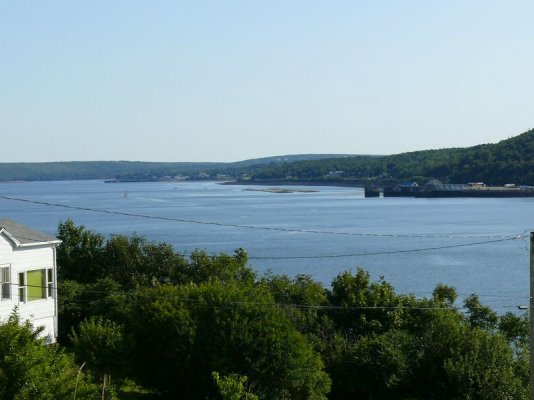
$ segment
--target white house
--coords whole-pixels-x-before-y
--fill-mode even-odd
[[[57,306],[56,271],[56,248],[61,242],[60,240],[22,225],[6,219],[0,219],[0,320],[5,321],[16,307],[22,321],[29,320],[34,327],[44,326],[43,334],[49,342],[54,342],[57,337]]]

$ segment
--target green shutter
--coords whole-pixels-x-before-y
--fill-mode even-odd
[[[45,280],[45,270],[29,271],[27,273],[27,300],[30,301],[41,299],[44,299],[46,295]]]

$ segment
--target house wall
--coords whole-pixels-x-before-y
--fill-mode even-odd
[[[51,342],[56,340],[56,321],[57,315],[56,311],[55,290],[54,291],[54,297],[25,302],[19,302],[19,295],[18,291],[19,283],[19,273],[21,272],[38,269],[55,268],[55,249],[52,245],[21,248],[14,248],[9,240],[4,236],[0,234],[0,266],[10,265],[11,269],[10,273],[11,283],[11,300],[0,300],[0,321],[5,321],[13,311],[14,307],[18,307],[18,313],[22,321],[29,320],[35,328],[41,326],[45,328],[41,335]]]

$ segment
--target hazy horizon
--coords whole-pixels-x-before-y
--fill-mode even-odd
[[[64,160],[36,161],[0,161],[0,163],[50,163],[73,162],[145,162],[150,163],[154,162],[171,163],[234,163],[252,160],[270,158],[313,155],[316,156],[322,155],[329,156],[360,156],[381,157],[407,153],[423,151],[437,150],[441,150],[453,148],[467,148],[480,145],[489,144],[495,144],[503,140],[509,139],[531,131],[527,130],[518,134],[509,136],[503,139],[493,142],[479,143],[472,146],[455,146],[439,148],[421,149],[417,149],[406,152],[386,154],[374,153],[360,154],[352,153],[299,153],[283,154],[261,155],[257,157],[251,157],[240,159],[226,161],[214,160],[200,160],[196,161],[186,160],[149,160],[127,159],[94,159],[78,160],[80,159]]]

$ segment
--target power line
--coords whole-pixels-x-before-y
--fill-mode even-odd
[[[383,311],[400,310],[416,310],[425,311],[440,310],[459,311],[466,310],[468,307],[419,306],[393,305],[346,306],[326,305],[311,305],[288,303],[270,303],[247,301],[225,301],[219,305],[215,304],[210,304],[206,299],[192,298],[185,298],[173,296],[161,295],[151,295],[152,298],[171,300],[181,302],[186,306],[195,307],[211,307],[220,309],[229,308],[236,308],[231,306],[241,306],[280,307],[304,309],[332,311],[352,311],[379,310]],[[128,296],[130,293],[126,292],[106,291],[83,289],[83,293],[94,293],[108,295]],[[503,308],[517,308],[517,304],[499,303],[495,303],[488,304],[482,304],[482,306],[489,306]],[[21,285],[14,283],[9,283],[13,286],[31,288],[50,289],[50,286],[28,285]],[[82,303],[87,303],[103,299],[69,299],[69,302]],[[58,291],[63,289],[55,286],[51,288]],[[42,297],[37,297],[33,296],[32,299],[39,299]],[[430,299],[424,298],[418,300],[422,301]],[[400,294],[401,298],[409,295],[404,295]]]
[[[520,299],[525,300],[531,298],[527,295],[506,295],[498,294],[490,293],[492,294],[474,292],[470,293],[458,292],[454,292],[459,296],[469,296],[475,293],[479,297],[492,298],[515,299]],[[418,295],[433,295],[434,291],[410,291],[409,294]]]
[[[150,298],[165,299],[204,306],[211,306],[221,308],[229,305],[242,306],[284,307],[308,309],[327,310],[343,310],[347,311],[354,310],[386,310],[403,309],[426,310],[453,310],[456,308],[450,307],[424,306],[411,307],[409,306],[345,306],[323,305],[308,305],[289,303],[268,303],[248,301],[224,301],[221,305],[211,304],[205,299],[192,298],[184,298],[173,296],[152,295]],[[88,290],[86,292],[98,293],[108,295],[128,296],[131,293],[125,292],[99,291]],[[13,286],[31,288],[45,289],[49,288],[48,286],[30,285],[29,284],[21,285],[14,283],[9,284]],[[85,302],[94,300],[84,299],[78,299]],[[57,290],[62,288],[54,287]]]
[[[469,243],[429,247],[412,249],[346,254],[306,256],[274,256],[270,257],[252,256],[248,259],[255,260],[280,260],[303,259],[318,259],[341,258],[383,255],[409,253],[449,249],[490,244],[521,239],[525,238],[525,231],[521,234],[513,236],[505,236],[499,235],[489,236],[455,236],[451,235],[387,234],[365,233],[338,232],[269,227],[264,227],[247,225],[229,224],[214,222],[200,221],[166,217],[162,217],[131,213],[65,205],[24,199],[5,196],[0,196],[3,199],[47,206],[119,215],[142,218],[208,225],[252,229],[275,231],[321,234],[357,236],[384,237],[415,238],[446,238],[451,239],[484,238],[496,238],[498,239]],[[485,297],[500,297],[495,295],[489,295]],[[30,240],[36,239],[20,237],[23,239]],[[510,298],[520,298],[518,297],[506,296]]]
[[[475,294],[481,298],[501,298],[507,301],[514,300],[526,300],[530,298],[528,295],[518,296],[520,295],[515,296],[505,295],[480,293],[476,292],[470,293],[462,293],[456,292],[456,295],[463,297],[466,297]],[[95,289],[91,289],[83,288],[84,293],[100,294],[109,295],[126,295],[128,292],[118,291],[108,291]],[[416,296],[417,293],[428,294],[432,295],[434,291],[417,291],[413,292],[411,291],[407,293],[398,293],[399,296],[409,296],[411,295]],[[16,283],[9,283],[13,286],[23,287],[21,286],[40,288],[46,288],[49,286],[27,285],[19,285]],[[51,286],[52,289],[57,290],[63,290],[66,289],[59,286]],[[422,299],[429,299],[426,297],[422,297]]]
[[[513,296],[509,295],[505,295],[481,293],[477,292],[467,293],[456,292],[455,291],[456,295],[465,297],[474,294],[479,297],[490,298],[499,298],[511,300],[515,299],[518,300],[526,300],[530,298],[528,295],[518,296],[520,295]],[[88,293],[110,295],[126,295],[128,292],[120,291],[110,291],[94,289],[89,289],[85,288],[82,289],[84,293]],[[12,286],[23,287],[44,288],[42,289],[50,288],[54,290],[66,290],[60,286],[50,286],[28,285],[30,284],[21,285],[17,283],[11,282],[3,282],[8,283]],[[405,293],[398,293],[399,296],[409,296],[411,295],[416,296],[416,294],[426,294],[433,295],[434,291],[412,291]],[[426,296],[421,299],[428,299]]]
[[[513,240],[517,240],[523,238],[524,236],[518,235],[516,236],[500,239],[469,243],[451,245],[437,246],[422,248],[374,252],[370,252],[347,254],[326,255],[308,256],[267,256],[263,257],[257,256],[252,256],[248,259],[255,260],[281,260],[304,259],[315,259],[338,258],[352,257],[369,256],[384,255],[408,253],[421,252],[428,251],[449,249],[482,245],[503,242]]]
[[[339,235],[365,237],[413,238],[441,238],[454,239],[495,238],[491,240],[478,242],[410,249],[346,254],[303,256],[250,256],[249,260],[286,260],[309,259],[326,259],[371,256],[410,253],[466,247],[483,245],[521,239],[525,237],[524,233],[512,236],[492,235],[481,236],[428,235],[414,234],[389,234],[367,233],[341,232],[297,229],[273,227],[265,227],[249,225],[231,224],[207,221],[190,220],[178,218],[155,216],[148,215],[74,206],[31,200],[0,195],[3,199],[41,205],[86,211],[133,217],[151,219],[206,225],[213,225],[217,226],[260,230],[299,233]]]
[[[248,260],[285,260],[308,259],[320,259],[343,258],[384,255],[408,253],[450,249],[464,247],[468,247],[502,242],[522,239],[526,237],[521,234],[500,239],[469,243],[465,244],[461,244],[438,246],[423,248],[410,249],[360,253],[326,255],[304,256],[249,256]],[[43,241],[32,238],[20,236],[17,236],[17,238],[28,240],[40,243]],[[190,256],[194,253],[182,252],[181,255],[186,256]]]
[[[184,223],[225,227],[256,230],[271,231],[290,233],[296,233],[349,236],[362,237],[375,237],[382,238],[386,237],[393,238],[418,238],[441,239],[505,239],[509,240],[509,236],[503,235],[444,235],[422,234],[400,234],[378,233],[366,233],[314,230],[274,227],[247,225],[195,220],[180,218],[157,216],[143,214],[92,208],[53,203],[0,195],[0,198],[7,200],[23,202],[31,204],[84,211],[148,219],[160,220]],[[523,235],[517,235],[516,238],[521,238]]]

